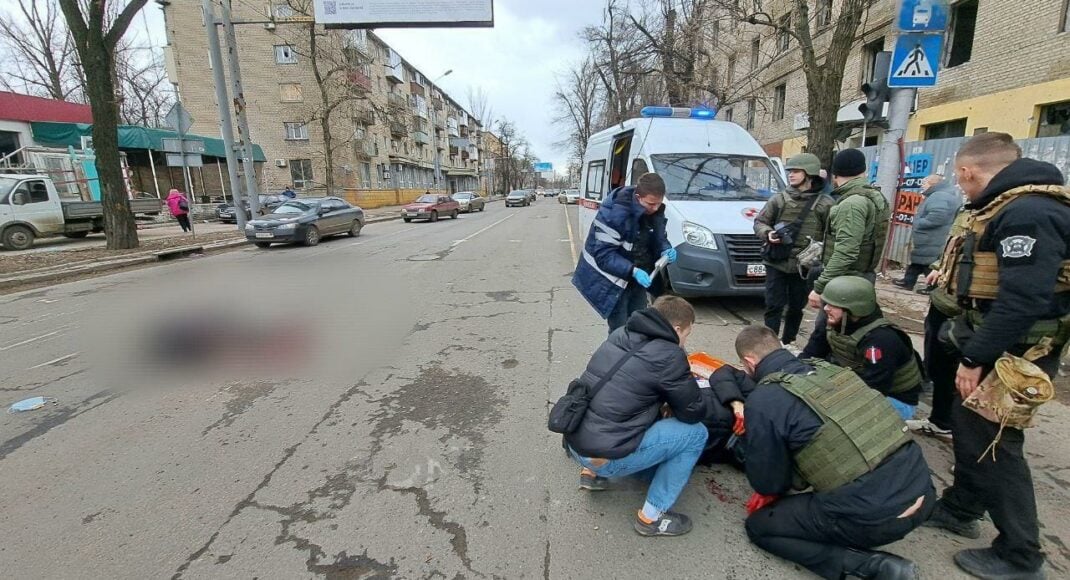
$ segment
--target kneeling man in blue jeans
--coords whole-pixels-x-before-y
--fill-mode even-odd
[[[606,489],[607,479],[637,475],[650,481],[646,501],[636,517],[634,527],[639,534],[646,536],[672,536],[686,534],[693,527],[688,516],[670,511],[686,484],[707,440],[708,431],[701,421],[706,414],[706,398],[692,375],[684,347],[695,320],[694,310],[686,300],[671,295],[656,299],[653,306],[633,313],[624,327],[615,330],[594,354],[581,378],[587,385],[594,385],[616,368],[615,372],[595,394],[579,428],[565,437],[572,456],[581,464],[580,487],[589,490]],[[662,418],[662,405],[671,410],[672,418]]]

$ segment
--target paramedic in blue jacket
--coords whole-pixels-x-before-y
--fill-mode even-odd
[[[600,208],[592,224],[573,277],[573,283],[587,300],[608,323],[610,333],[625,325],[631,313],[648,307],[649,295],[659,296],[663,286],[664,275],[652,280],[651,274],[659,257],[666,256],[670,263],[676,261],[676,251],[667,240],[664,201],[666,190],[664,180],[654,172],[640,176],[634,187],[620,187],[611,192]]]

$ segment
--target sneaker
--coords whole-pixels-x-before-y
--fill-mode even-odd
[[[993,549],[988,548],[982,549],[966,549],[955,554],[954,561],[959,568],[976,578],[996,580],[1043,580],[1045,576],[1042,566],[1034,570],[1025,570],[1010,563],[998,556]]]
[[[682,514],[669,511],[664,513],[658,520],[648,524],[642,521],[637,514],[633,524],[634,528],[640,535],[649,537],[656,536],[678,536],[688,533],[692,528],[692,524],[689,517]]]
[[[794,356],[798,357],[802,353],[802,349],[798,347],[793,344],[784,344],[784,349],[791,353]]]
[[[943,529],[963,537],[971,539],[977,539],[981,536],[979,523],[975,520],[962,520],[950,513],[944,506],[942,501],[938,501],[934,510],[929,519],[922,524],[923,526],[933,528]]]
[[[914,284],[908,285],[904,280],[900,279],[901,280],[896,280],[892,282],[893,285],[900,288],[909,290],[913,290]]]
[[[909,430],[930,436],[939,437],[949,439],[954,438],[951,430],[942,428],[932,423],[927,419],[920,420],[907,420],[906,424]]]
[[[585,468],[581,470],[579,488],[590,491],[600,491],[608,489],[608,479],[603,477],[598,476],[591,470]]]

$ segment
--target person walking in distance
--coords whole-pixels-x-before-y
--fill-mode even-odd
[[[902,279],[892,282],[896,286],[909,290],[914,290],[919,276],[926,275],[931,271],[930,266],[938,260],[952,224],[962,204],[962,198],[951,182],[938,175],[932,175],[923,179],[924,199],[916,211],[912,225],[912,247],[909,264]],[[928,292],[927,287],[920,292]]]
[[[171,189],[168,194],[166,200],[169,210],[172,215],[178,222],[184,233],[192,230],[189,214],[190,210],[190,205],[188,200],[184,194],[176,189]]]
[[[978,520],[987,512],[999,533],[989,548],[961,550],[953,557],[959,568],[978,578],[1044,579],[1035,494],[1024,450],[1024,427],[1029,425],[1009,412],[1020,413],[1027,396],[1046,385],[1057,370],[1060,352],[1070,336],[1070,190],[1056,166],[1021,156],[1021,151],[1009,134],[992,132],[975,136],[961,146],[954,161],[958,183],[968,200],[964,231],[948,244],[939,270],[930,278],[957,299],[963,313],[943,325],[940,339],[957,351],[959,363],[954,382],[958,392],[952,414],[955,465],[954,482],[943,495],[927,525],[970,538],[980,537]],[[1007,407],[1007,399],[989,395],[1002,389],[1012,392],[1017,406]],[[1029,368],[1029,382],[1014,381],[1014,369]],[[995,407],[1000,413],[994,416],[977,403]]]
[[[586,240],[572,280],[573,284],[602,317],[607,320],[610,333],[624,325],[632,313],[647,307],[650,295],[659,296],[664,286],[664,276],[650,277],[658,258],[664,256],[670,264],[676,260],[677,253],[667,238],[664,212],[665,184],[659,174],[647,173],[639,177],[635,186],[620,187],[611,192],[598,211]]]
[[[764,323],[775,333],[779,333],[782,319],[784,324],[781,341],[786,345],[794,342],[801,324],[809,290],[808,282],[800,271],[796,255],[813,240],[823,240],[829,210],[833,204],[832,198],[822,193],[824,181],[820,176],[820,161],[814,154],[804,153],[789,159],[786,165],[789,187],[771,198],[755,218],[754,233],[764,242],[763,257],[766,266]]]

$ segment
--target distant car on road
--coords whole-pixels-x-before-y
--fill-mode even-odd
[[[543,197],[554,197],[558,195],[559,191],[551,189],[547,189],[549,190],[543,190],[539,193],[541,193]]]
[[[403,206],[401,212],[404,222],[408,223],[415,219],[426,219],[435,223],[441,216],[448,216],[452,219],[456,219],[460,212],[460,204],[446,195],[430,194],[424,194],[410,204]]]
[[[514,190],[507,195],[505,201],[506,207],[513,207],[526,206],[530,205],[531,200],[529,192],[525,190]]]
[[[279,195],[275,195],[261,194],[259,198],[261,211],[259,215],[265,215],[272,212],[283,203],[290,199]],[[220,222],[227,223],[237,223],[235,204],[231,202],[219,204],[216,208],[216,215]],[[247,201],[243,200],[243,204],[247,220],[251,219],[252,215]]]
[[[458,202],[461,213],[468,213],[478,211],[484,211],[486,202],[484,198],[473,192],[458,192],[451,197]]]
[[[558,196],[558,202],[562,204],[577,204],[579,197],[579,190],[574,189],[562,191]]]
[[[323,237],[340,234],[347,234],[354,237],[359,236],[365,223],[365,216],[362,209],[336,197],[306,198],[287,201],[275,208],[272,213],[247,222],[245,232],[247,239],[260,248],[267,248],[273,243],[301,243],[307,246],[317,245]]]

